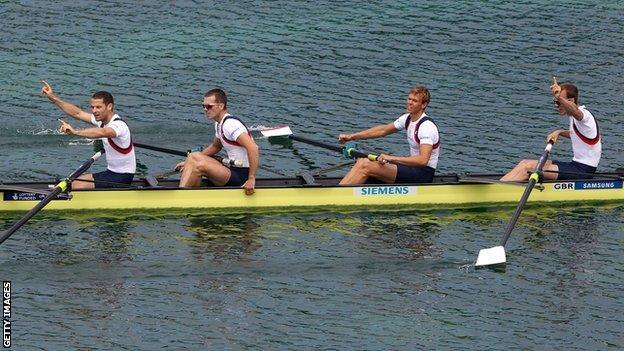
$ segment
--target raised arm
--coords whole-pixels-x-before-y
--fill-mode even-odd
[[[344,143],[351,140],[370,139],[383,137],[396,132],[399,130],[394,126],[394,123],[390,123],[383,125],[379,125],[365,130],[350,134],[340,134],[338,139],[340,143]]]
[[[561,91],[562,91],[561,87],[557,82],[556,77],[553,77],[553,84],[549,87],[554,96],[554,98],[563,109],[567,115],[569,115],[576,119],[577,121],[581,121],[583,118],[583,114],[575,103],[561,96]]]
[[[41,81],[44,85],[41,90],[42,94],[47,96],[50,101],[59,107],[62,111],[71,116],[84,122],[91,123],[91,114],[84,111],[78,107],[72,104],[61,99],[55,95],[52,87],[45,81]]]

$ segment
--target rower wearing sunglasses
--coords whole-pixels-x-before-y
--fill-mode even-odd
[[[244,188],[245,194],[250,195],[254,193],[256,172],[259,158],[259,150],[249,131],[242,121],[228,113],[227,106],[227,98],[225,92],[220,89],[212,89],[205,93],[203,100],[203,108],[207,118],[215,121],[215,137],[212,143],[200,152],[190,153],[184,161],[177,164],[175,168],[182,172],[179,187],[197,187],[201,185],[202,176],[206,178],[215,186],[240,186]],[[229,159],[242,161],[242,167],[227,167],[211,156],[219,152],[224,147]]]
[[[560,115],[569,117],[569,128],[555,130],[547,136],[547,140],[556,140],[560,136],[572,139],[573,158],[571,162],[552,161],[548,160],[543,167],[543,179],[555,180],[591,179],[596,170],[601,157],[601,137],[597,121],[590,111],[583,105],[579,105],[578,94],[578,89],[575,85],[568,83],[558,84],[554,76],[553,83],[550,87],[553,96],[553,101]],[[530,172],[536,169],[538,160],[523,160],[513,169],[500,179],[503,181],[523,181],[528,180]]]

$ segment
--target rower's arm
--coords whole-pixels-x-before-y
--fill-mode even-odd
[[[552,140],[556,141],[559,136],[564,136],[562,137],[570,138],[570,134],[569,130],[563,129],[559,129],[552,132],[547,136],[546,140],[548,143],[551,139]]]
[[[404,165],[412,167],[417,166],[426,166],[428,163],[431,156],[433,150],[433,146],[429,144],[420,144],[419,152],[419,156],[385,156],[384,159],[391,163]]]
[[[109,127],[103,128],[97,128],[77,129],[73,129],[69,134],[92,139],[103,138],[113,138],[117,136],[115,130]]]
[[[42,94],[46,96],[53,103],[59,107],[62,111],[71,116],[84,122],[91,123],[91,114],[87,113],[76,106],[59,98],[54,92],[54,91],[49,83],[45,81],[41,81],[44,85],[41,90]]]
[[[390,123],[383,125],[379,125],[365,130],[350,134],[339,134],[339,142],[343,143],[347,141],[365,139],[371,139],[383,137],[396,132],[399,130],[394,126],[394,123]]]
[[[564,110],[566,114],[571,116],[577,120],[577,121],[581,121],[583,118],[583,114],[575,103],[566,99],[562,97],[558,94],[556,94],[555,99],[560,105]]]
[[[258,167],[259,159],[259,149],[257,145],[253,140],[247,133],[243,133],[238,137],[236,141],[242,146],[246,149],[249,162],[249,178],[255,179],[256,173]]]
[[[222,149],[222,145],[219,139],[215,137],[212,143],[206,147],[202,150],[202,153],[207,156],[211,156],[216,154]]]
[[[48,94],[47,96],[49,100],[57,106],[64,112],[69,115],[75,118],[83,121],[91,124],[91,114],[84,111],[75,105],[69,102],[63,100],[54,94]]]
[[[259,149],[257,145],[253,140],[250,135],[246,133],[242,133],[237,139],[237,142],[246,149],[249,162],[248,178],[242,187],[244,190],[246,195],[252,195],[255,191],[256,173],[259,161]]]

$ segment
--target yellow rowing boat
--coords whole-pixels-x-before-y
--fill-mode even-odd
[[[178,188],[176,179],[161,181],[155,186],[138,179],[129,188],[119,189],[67,190],[49,203],[44,210],[83,210],[126,209],[141,210],[174,208],[179,209],[240,209],[236,212],[254,209],[320,207],[324,208],[357,206],[368,207],[397,205],[405,208],[481,206],[506,203],[516,203],[522,194],[525,184],[513,183],[502,183],[495,180],[501,176],[492,174],[463,176],[453,175],[436,176],[434,182],[429,184],[371,184],[356,186],[337,186],[339,178],[321,177],[302,177],[257,179],[256,194],[247,197],[240,188],[214,187]],[[591,202],[624,201],[624,192],[621,174],[604,173],[587,180],[544,182],[539,184],[529,198],[529,203],[548,202]],[[31,182],[27,183],[0,183],[1,196],[0,211],[27,211],[44,198],[53,182]]]

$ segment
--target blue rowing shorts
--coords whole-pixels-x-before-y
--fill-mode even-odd
[[[245,167],[230,167],[229,170],[230,168],[231,175],[228,181],[225,185],[226,186],[241,186],[248,180],[249,168]]]
[[[596,167],[589,166],[575,161],[567,162],[553,161],[553,164],[557,165],[559,169],[558,171],[557,180],[563,180],[586,179],[593,179],[592,173],[593,175],[596,171]]]
[[[435,172],[435,169],[427,166],[422,167],[414,166],[415,167],[397,164],[397,174],[395,179],[395,183],[431,183],[433,180]]]
[[[92,174],[95,181],[95,188],[127,188],[131,183],[133,179],[134,175],[133,173],[118,173],[108,170]]]

